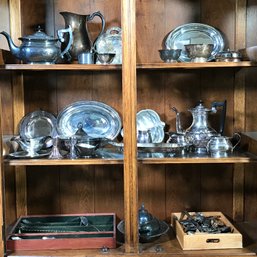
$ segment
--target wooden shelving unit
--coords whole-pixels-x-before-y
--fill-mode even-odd
[[[76,12],[88,13],[100,9],[106,17],[108,26],[122,26],[123,54],[123,65],[98,65],[62,64],[46,65],[0,64],[1,111],[1,131],[3,136],[17,134],[20,119],[27,113],[42,108],[56,114],[70,103],[83,99],[103,101],[118,110],[123,122],[124,140],[123,158],[63,159],[59,160],[37,159],[6,159],[1,153],[0,202],[0,223],[6,231],[20,215],[80,212],[102,212],[111,211],[117,213],[117,220],[125,220],[125,241],[117,244],[117,248],[102,253],[101,249],[36,251],[23,251],[7,252],[6,256],[30,257],[35,256],[69,256],[76,257],[93,256],[157,256],[232,257],[255,256],[257,252],[256,220],[257,180],[256,168],[257,158],[257,141],[256,132],[245,133],[242,139],[242,152],[235,152],[228,157],[223,158],[189,155],[160,158],[152,157],[138,157],[136,137],[136,115],[138,110],[150,108],[157,111],[165,122],[167,131],[175,127],[174,113],[170,112],[171,107],[175,106],[182,111],[182,122],[186,129],[190,124],[191,115],[186,111],[200,99],[204,99],[208,106],[212,101],[227,98],[228,106],[225,133],[230,136],[235,131],[257,131],[256,104],[257,91],[256,62],[165,63],[161,62],[158,53],[163,40],[172,29],[184,23],[197,22],[209,24],[221,30],[226,36],[226,47],[238,49],[257,44],[256,34],[257,26],[255,9],[257,1],[235,0],[204,0],[198,1],[178,0],[127,0],[93,1],[89,4],[84,1],[57,1],[9,0],[7,10],[10,20],[10,34],[17,44],[19,36],[33,33],[32,29],[35,24],[45,24],[47,31],[52,34],[64,25],[58,13],[64,9]],[[200,211],[221,211],[241,228],[244,238],[244,248],[238,249],[194,251],[182,251],[171,229],[168,234],[151,243],[142,244],[138,242],[138,209],[142,201],[148,210],[155,216],[170,223],[170,213],[174,211],[179,212],[185,209]],[[5,235],[0,233],[0,255],[4,256],[4,247]],[[98,34],[97,24],[92,24],[92,35]],[[215,117],[211,119],[215,127],[218,122]]]

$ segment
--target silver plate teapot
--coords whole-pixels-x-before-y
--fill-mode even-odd
[[[67,55],[73,41],[71,26],[66,29],[61,29],[57,31],[58,38],[54,38],[44,33],[39,26],[37,30],[34,34],[18,38],[22,41],[20,47],[16,46],[8,33],[4,31],[0,32],[0,33],[6,37],[11,52],[16,58],[21,60],[25,63],[32,64],[54,64],[59,58],[63,58],[66,53]],[[69,34],[69,42],[66,47],[62,52],[61,49],[61,44],[59,44],[59,41],[62,42],[64,41],[64,36],[65,32]]]
[[[203,105],[203,101],[200,100],[196,107],[189,109],[192,114],[193,119],[192,123],[189,128],[183,130],[181,126],[180,114],[174,106],[172,109],[176,114],[176,132],[181,135],[182,133],[185,137],[185,140],[190,144],[194,145],[194,152],[201,154],[207,152],[207,145],[210,139],[214,136],[222,135],[224,128],[226,112],[226,100],[223,102],[214,102],[211,104],[211,108],[207,108]],[[222,107],[222,110],[220,122],[220,128],[218,132],[213,128],[209,124],[208,115],[211,113],[216,113],[218,107]]]

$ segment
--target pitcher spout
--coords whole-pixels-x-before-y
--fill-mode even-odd
[[[8,33],[4,31],[0,32],[0,34],[4,35],[6,38],[11,52],[16,58],[20,59],[20,48],[16,46]]]

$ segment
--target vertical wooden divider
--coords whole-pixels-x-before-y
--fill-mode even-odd
[[[235,78],[234,101],[234,114],[235,120],[234,131],[245,131],[245,78],[244,72],[245,71],[241,70],[235,73]],[[233,219],[236,221],[242,221],[244,218],[244,164],[234,164],[233,183]],[[245,47],[246,41],[246,18],[247,0],[236,0],[235,23],[235,50],[240,49]]]
[[[25,115],[24,98],[23,77],[22,73],[13,72],[12,75],[13,104],[14,133],[18,133],[17,129],[21,118]],[[27,215],[27,199],[26,176],[26,168],[21,166],[15,167],[16,197],[16,216],[18,217],[22,215]],[[18,39],[22,34],[21,23],[22,25],[21,18],[21,5],[20,0],[9,0],[10,20],[10,34],[14,41],[18,44]]]
[[[122,22],[122,43],[123,47],[122,49],[123,53],[122,58],[123,61],[122,66],[122,86],[123,118],[124,140],[124,200],[125,234],[125,251],[130,253],[139,251],[138,238],[138,198],[137,189],[138,185],[137,164],[137,153],[136,130],[137,95],[136,80],[136,17],[136,5],[135,0],[122,0],[121,12]]]
[[[0,235],[0,256],[4,256],[5,248],[4,239],[5,241],[4,234],[5,236],[4,230],[5,232],[5,226],[4,222],[5,218],[4,197],[4,175],[3,170],[4,172],[3,164],[4,166],[3,159],[3,152],[2,154],[3,148],[3,137],[1,136],[0,141],[0,183],[0,208],[1,212],[0,219],[0,228],[2,229]],[[2,94],[0,90],[0,113],[2,113]],[[0,128],[1,134],[2,136],[3,135],[2,124],[2,117],[0,114]]]

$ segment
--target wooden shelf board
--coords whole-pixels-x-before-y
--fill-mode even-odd
[[[124,160],[118,159],[95,159],[91,158],[93,159],[77,159],[73,160],[69,159],[56,159],[58,160],[52,159],[51,160],[47,159],[6,159],[5,162],[11,166],[44,166],[59,165],[57,166],[66,165],[105,165],[122,164]]]
[[[8,64],[4,65],[0,65],[1,69],[10,70],[14,70],[27,71],[25,70],[32,71],[41,71],[62,70],[81,71],[85,70],[86,71],[90,71],[111,70],[121,70],[121,65],[106,65],[90,64],[86,65],[82,64],[51,64],[47,65],[43,64]]]
[[[144,164],[196,164],[221,163],[219,164],[226,163],[246,163],[257,162],[257,156],[253,155],[249,153],[236,153],[232,155],[233,156],[217,158],[205,156],[201,157],[202,156],[195,156],[193,155],[189,157],[185,156],[186,157],[179,157],[157,158],[138,158],[138,162]],[[123,164],[123,159],[105,158],[107,159],[95,158],[91,158],[93,159],[87,158],[89,159],[77,159],[73,160],[69,159],[62,159],[58,160],[52,159],[5,159],[5,163],[11,166],[39,166],[46,165],[44,166],[59,165],[112,165]]]
[[[212,68],[236,68],[249,67],[253,67],[257,66],[257,62],[243,61],[241,62],[215,62],[195,63],[187,63],[183,62],[177,63],[145,63],[137,64],[137,69],[186,69],[193,69]]]
[[[52,64],[48,65],[40,64],[7,64],[3,65],[0,65],[1,70],[34,71],[43,71],[60,70],[83,71],[89,71],[112,70],[121,70],[122,65],[118,65],[112,64],[108,65],[88,64],[90,65],[76,64]],[[257,67],[257,62],[245,61],[240,62],[216,62],[194,63],[187,63],[183,62],[179,63],[165,63],[161,62],[155,63],[137,63],[137,69],[191,69],[214,68],[232,68],[253,67]]]
[[[219,158],[209,157],[181,157],[161,158],[149,158],[139,159],[139,163],[140,162],[144,164],[200,164],[217,163],[221,164],[224,163],[229,163],[233,164],[238,163],[248,163],[257,162],[257,160],[256,156],[250,156],[244,155],[246,156],[241,156],[223,157]]]

